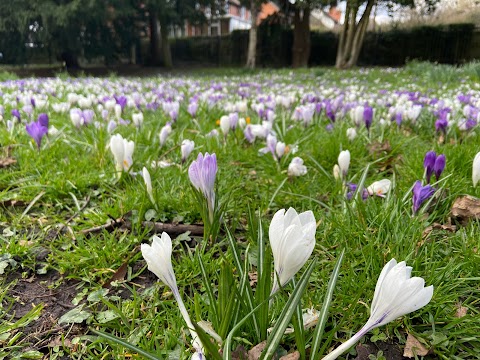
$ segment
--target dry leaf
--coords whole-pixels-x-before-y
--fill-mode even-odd
[[[17,160],[13,158],[9,157],[5,158],[0,158],[0,168],[5,168],[9,166],[13,165],[17,163]]]
[[[258,344],[254,347],[248,351],[248,360],[258,360],[260,357],[267,344],[266,340]]]
[[[452,217],[458,220],[464,225],[471,220],[480,220],[480,199],[474,197],[469,195],[467,195],[457,198],[452,206],[451,213]]]
[[[72,346],[71,341],[67,338],[62,338],[60,335],[53,340],[49,342],[47,346],[50,347],[60,347],[64,346],[68,348],[71,348]]]
[[[300,353],[298,351],[294,351],[296,352],[290,353],[279,358],[281,359],[278,360],[299,360],[300,358]]]
[[[382,157],[391,152],[391,146],[389,142],[390,141],[387,141],[383,143],[377,142],[379,141],[375,141],[368,145],[367,144],[367,148],[370,154],[375,156],[376,157]]]
[[[425,348],[425,346],[416,339],[412,334],[408,334],[403,355],[404,357],[413,358],[416,356],[425,356],[428,354],[429,350]]]
[[[427,227],[424,231],[422,237],[425,238],[434,230],[442,230],[446,231],[455,232],[457,229],[455,225],[447,224],[446,225],[438,223],[434,223],[433,225]]]
[[[122,264],[112,276],[102,287],[105,288],[109,289],[111,287],[111,283],[115,281],[125,280],[124,279],[127,273],[128,265],[128,263],[129,259]]]
[[[32,246],[34,243],[32,241],[22,240],[24,239],[20,240],[19,241],[19,245],[22,246]]]
[[[248,360],[248,354],[244,346],[243,345],[239,345],[235,350],[233,350],[231,354],[232,360]]]
[[[456,307],[455,317],[460,318],[461,318],[467,315],[468,308],[461,305],[461,303],[457,303],[455,307]]]

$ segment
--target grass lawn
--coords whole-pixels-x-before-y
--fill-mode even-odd
[[[282,323],[286,304],[296,311],[284,324],[297,330],[278,337],[277,356],[298,351],[301,358],[320,359],[358,332],[368,320],[377,280],[385,264],[393,258],[412,267],[412,276],[424,278],[425,286],[434,285],[433,298],[426,306],[367,333],[341,359],[400,359],[413,337],[421,343],[431,359],[480,359],[480,223],[461,219],[450,211],[456,199],[465,195],[480,197],[480,187],[472,184],[472,163],[480,148],[480,71],[477,63],[458,68],[414,62],[404,69],[362,69],[340,72],[331,69],[193,72],[183,76],[129,78],[112,76],[107,78],[70,77],[17,79],[8,74],[0,75],[0,220],[0,359],[110,359],[141,358],[136,351],[91,331],[96,330],[110,334],[162,359],[190,359],[193,354],[192,339],[175,299],[175,292],[150,272],[139,248],[166,228],[173,242],[172,263],[180,295],[193,322],[208,321],[222,341],[213,340],[206,350],[223,348],[231,330],[249,313],[248,294],[261,309],[236,329],[228,343],[236,360],[267,337],[266,329]],[[317,225],[313,253],[297,275],[269,302],[273,265],[268,228],[275,212],[292,207],[298,212],[312,211]],[[218,169],[215,189],[220,228],[214,240],[203,238],[202,195],[194,193],[187,169],[200,153],[216,154]],[[411,191],[417,179],[427,186],[423,159],[429,150],[447,157],[443,174],[431,177],[432,194],[413,213]],[[315,324],[324,303],[329,281],[342,251],[343,255],[322,335],[299,325],[301,312],[311,308]],[[116,169],[109,141],[115,133],[135,143],[134,154]],[[49,115],[48,134],[43,138],[39,149],[24,127],[43,113]],[[344,149],[350,151],[350,167],[340,180],[335,178],[333,169]],[[363,191],[371,184],[383,179],[390,179],[390,188],[383,198]],[[373,107],[373,119],[368,132],[360,105]],[[194,149],[182,162],[182,141],[193,140]],[[149,171],[154,192],[149,196],[142,173],[143,166]],[[159,135],[169,122],[172,129],[161,146]],[[291,164],[295,157],[301,158],[306,169]],[[190,114],[192,102],[198,105],[195,116]],[[312,275],[300,278],[308,268]],[[300,303],[290,303],[297,295]]]

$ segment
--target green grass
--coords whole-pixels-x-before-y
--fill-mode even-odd
[[[191,354],[189,334],[169,289],[150,275],[138,250],[139,244],[151,241],[139,223],[147,216],[162,222],[199,223],[201,219],[188,177],[188,166],[199,152],[215,152],[218,158],[217,197],[231,196],[223,218],[243,251],[249,243],[256,250],[257,240],[247,220],[249,209],[260,211],[266,237],[270,220],[276,209],[293,207],[298,211],[312,210],[318,222],[314,255],[317,261],[301,306],[320,310],[335,262],[344,248],[345,254],[334,292],[321,348],[325,354],[359,330],[368,318],[377,277],[386,262],[393,257],[413,267],[413,275],[423,277],[427,285],[434,285],[434,295],[430,304],[367,335],[363,341],[373,341],[380,336],[403,346],[408,332],[414,334],[440,359],[474,359],[480,356],[478,333],[480,322],[480,224],[473,222],[453,232],[435,230],[424,240],[423,231],[434,222],[448,223],[452,202],[463,193],[480,197],[480,188],[474,188],[471,181],[472,161],[480,146],[478,129],[467,136],[452,128],[445,144],[437,143],[433,114],[423,111],[416,125],[381,127],[377,122],[388,115],[385,107],[377,105],[370,140],[363,128],[352,143],[346,138],[346,129],[352,126],[348,115],[330,132],[325,131],[327,120],[323,112],[307,130],[290,120],[291,111],[277,111],[278,138],[291,145],[298,144],[298,153],[288,153],[277,165],[270,154],[260,156],[257,151],[265,146],[263,140],[251,145],[245,142],[241,130],[229,134],[226,142],[205,136],[225,112],[221,107],[200,106],[195,124],[186,110],[187,102],[181,104],[179,117],[165,147],[159,148],[158,133],[169,117],[161,111],[144,111],[145,121],[142,127],[120,126],[114,131],[135,142],[133,171],[140,172],[144,165],[151,171],[157,212],[146,212],[152,208],[141,175],[116,178],[113,158],[107,146],[110,136],[104,127],[74,128],[67,114],[57,114],[49,109],[50,123],[62,132],[44,140],[40,154],[20,123],[11,133],[0,122],[0,160],[9,146],[17,164],[0,170],[0,203],[19,199],[25,206],[0,206],[0,253],[12,257],[1,276],[0,335],[0,359],[11,356],[88,359],[125,358],[131,351],[89,332],[87,327],[76,333],[67,327],[56,346],[35,347],[36,342],[25,337],[25,329],[42,311],[41,300],[21,319],[13,318],[12,307],[18,299],[8,279],[19,273],[18,281],[34,278],[41,282],[43,272],[61,274],[51,288],[59,288],[68,281],[78,282],[76,304],[83,304],[84,325],[113,334],[160,357],[187,359]],[[428,96],[454,100],[458,94],[478,90],[475,66],[456,69],[416,63],[401,70],[370,69],[339,72],[327,69],[246,72],[242,70],[196,72],[180,79],[197,83],[201,95],[214,82],[224,82],[225,94],[238,100],[235,83],[248,82],[259,84],[267,95],[293,92],[299,102],[300,92],[313,93],[330,89],[334,95],[344,91],[353,95],[352,100],[365,99],[386,89],[390,94],[396,90],[420,91]],[[174,239],[173,265],[180,291],[193,321],[209,320],[208,299],[197,259],[188,235]],[[447,156],[447,167],[438,186],[445,191],[445,198],[435,203],[427,213],[412,216],[410,191],[414,181],[423,177],[423,155],[432,149]],[[66,79],[53,83],[60,99],[49,95],[49,104],[65,101],[68,92],[114,94],[123,86],[133,89],[143,85],[143,94],[149,94],[153,85],[176,89],[188,99],[190,84],[176,83],[170,78],[125,79],[112,77],[92,83],[86,78],[76,90]],[[330,175],[341,149],[351,151],[350,179],[358,183],[368,164],[366,185],[383,178],[390,178],[395,185],[387,199],[371,198],[364,202],[346,202],[340,184]],[[219,244],[201,256],[208,275],[215,280],[223,260],[233,260],[223,233]],[[85,237],[79,232],[131,212],[134,231],[105,232]],[[303,177],[287,179],[287,166],[295,155],[302,157],[309,172]],[[94,296],[119,268],[126,260],[128,264],[125,280],[115,281],[104,296]],[[180,144],[183,139],[195,140],[195,150],[184,165],[180,164]],[[273,303],[268,321],[272,327],[289,297],[280,294]],[[234,337],[234,348],[240,344],[248,349],[255,345],[255,336],[244,329]],[[366,147],[372,141],[389,142],[392,150],[387,154],[371,155]],[[295,349],[295,335],[285,335],[280,344],[286,351]],[[150,162],[162,159],[175,163],[172,167],[152,169]],[[466,317],[458,318],[455,314],[459,304],[467,308]],[[285,133],[281,130],[282,118],[293,128]],[[4,102],[6,121],[14,107]],[[61,223],[67,226],[58,236],[52,236]],[[253,123],[259,122],[256,112],[248,110]],[[0,83],[0,92],[11,93],[11,89]],[[383,166],[390,157],[395,159],[387,169]],[[43,249],[49,251],[46,257],[37,256]],[[132,109],[127,109],[125,119],[131,119]],[[306,337],[313,336],[313,330],[307,330]]]

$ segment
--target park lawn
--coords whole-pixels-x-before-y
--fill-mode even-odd
[[[193,355],[188,331],[170,290],[147,270],[139,245],[152,242],[147,222],[172,224],[173,266],[180,292],[193,321],[210,320],[209,301],[199,264],[198,253],[209,277],[215,280],[225,263],[234,263],[225,230],[231,231],[242,254],[249,248],[248,270],[254,289],[258,260],[253,256],[259,244],[254,228],[260,222],[267,241],[269,221],[277,210],[292,207],[299,212],[312,210],[317,221],[316,242],[312,257],[317,260],[302,301],[302,308],[321,309],[329,279],[341,251],[345,252],[329,312],[321,349],[324,355],[353,335],[367,321],[377,278],[385,264],[393,258],[413,267],[412,275],[424,278],[426,285],[434,285],[434,296],[428,305],[371,332],[362,339],[363,345],[342,356],[353,360],[358,352],[365,351],[376,358],[400,358],[410,333],[428,348],[430,359],[474,359],[480,357],[478,330],[480,323],[480,229],[478,221],[459,222],[450,212],[456,198],[468,194],[480,198],[480,189],[472,185],[472,161],[480,149],[479,125],[463,132],[464,105],[457,96],[469,94],[472,108],[480,107],[478,64],[458,68],[417,63],[402,69],[362,69],[340,72],[329,69],[258,71],[231,70],[198,72],[172,77],[125,78],[121,77],[6,80],[0,84],[4,113],[0,128],[0,281],[1,287],[0,358],[101,359],[135,357],[133,351],[90,332],[91,328],[110,333],[160,357],[186,359]],[[187,171],[199,152],[215,153],[218,161],[216,194],[226,204],[220,233],[215,244],[185,230],[203,224]],[[249,144],[239,126],[224,138],[218,123],[243,96],[249,108],[238,115],[254,124],[262,123],[252,104],[277,102],[272,130],[289,147],[279,161],[258,151],[266,146],[264,139]],[[23,97],[41,96],[49,100],[44,109],[33,109],[34,117],[45,111],[57,132],[43,139],[40,151],[19,122],[7,130],[12,110],[19,107],[24,122]],[[365,200],[355,194],[353,200],[347,200],[345,187],[331,173],[340,152],[348,149],[352,155],[347,181],[367,185],[387,177],[393,186],[385,198],[372,196]],[[412,214],[412,186],[424,177],[423,158],[430,149],[446,156],[446,168],[438,182],[432,181],[436,191],[417,214]],[[91,124],[74,127],[67,113],[53,111],[52,104],[66,102],[69,92],[91,97],[95,118]],[[138,107],[145,117],[142,127],[132,125],[132,114],[140,110],[127,104],[121,116],[130,123],[122,125],[111,110],[104,121],[97,105],[113,95],[142,100]],[[135,142],[131,172],[118,177],[108,144],[113,133]],[[341,102],[333,129],[323,107],[307,127],[293,119],[294,108],[311,101],[323,104],[328,100]],[[370,135],[362,123],[354,140],[347,139],[346,130],[353,127],[349,109],[366,102],[375,109]],[[399,104],[406,109],[414,102],[424,106],[416,122],[404,120],[400,126],[390,119],[389,108]],[[180,105],[177,119],[164,146],[159,145],[159,131],[172,118],[162,105],[174,101]],[[435,131],[435,105],[438,99],[451,109],[446,136]],[[288,284],[270,305],[269,323],[272,327],[294,288]],[[233,349],[250,349],[257,343],[255,335],[242,328],[234,338]],[[288,176],[287,170],[293,157],[301,157],[309,171],[303,176]],[[151,174],[155,204],[150,202],[141,173],[144,165]],[[296,338],[292,334],[282,337],[279,353],[296,351]],[[194,140],[196,148],[182,164],[180,145],[184,139]],[[194,118],[186,111],[190,98],[199,97],[199,108]],[[280,106],[278,96],[291,96],[294,102],[287,108]],[[172,165],[164,168],[151,165],[162,159]],[[106,126],[112,118],[118,124],[110,134]],[[307,345],[314,331],[306,329]],[[233,278],[238,281],[238,269],[233,269]],[[206,136],[216,128],[219,136]],[[219,282],[212,281],[215,292]]]

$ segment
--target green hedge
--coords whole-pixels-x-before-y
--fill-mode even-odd
[[[471,48],[474,37],[480,37],[480,33],[475,31],[474,24],[456,24],[454,25],[430,27],[425,26],[404,30],[396,29],[386,32],[367,33],[359,60],[359,65],[400,66],[413,59],[452,64],[458,64],[475,58],[479,51]],[[191,62],[195,63],[225,66],[241,66],[245,64],[248,45],[248,31],[234,31],[231,35],[219,37],[201,37],[178,39],[172,41],[172,55],[175,63]],[[291,65],[291,51],[293,40],[293,34],[291,30],[283,28],[279,25],[259,27],[257,54],[257,64],[261,67],[285,67]],[[338,40],[338,35],[330,32],[323,33],[311,32],[311,48],[310,65],[334,65]]]

